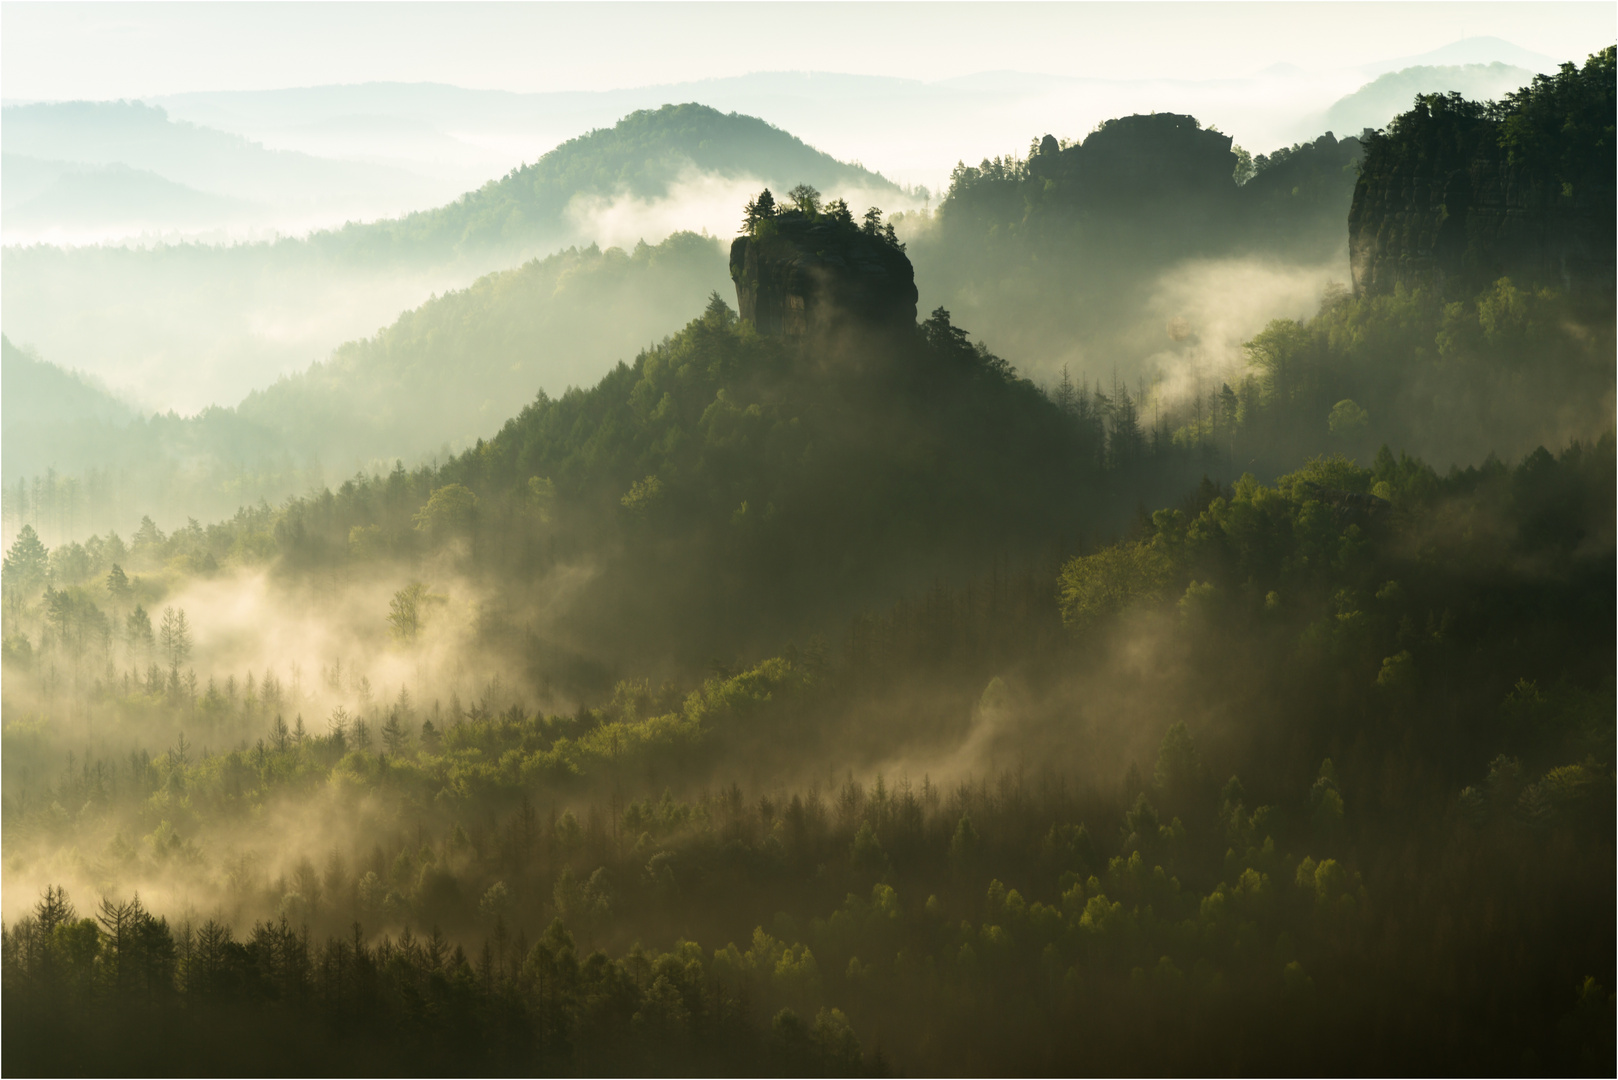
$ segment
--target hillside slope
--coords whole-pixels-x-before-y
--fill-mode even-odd
[[[802,182],[826,191],[898,196],[898,187],[862,167],[844,164],[757,118],[690,103],[631,113],[611,128],[591,131],[549,151],[533,164],[515,170],[448,205],[392,221],[350,226],[309,238],[316,250],[353,258],[441,258],[481,252],[519,253],[546,241],[596,238],[571,235],[580,227],[568,215],[588,199],[626,199],[648,203],[679,196],[681,185],[699,176],[786,188]]]
[[[232,401],[329,353],[342,342],[367,336],[433,294],[465,287],[480,276],[573,245],[655,243],[672,232],[702,228],[728,235],[735,226],[734,206],[764,183],[783,191],[802,181],[863,206],[875,201],[892,210],[901,193],[874,173],[838,162],[759,120],[689,104],[635,113],[615,125],[572,140],[535,162],[435,210],[292,239],[229,246],[161,245],[149,249],[6,247],[0,261],[7,287],[0,302],[0,316],[13,340],[30,344],[54,361],[114,379],[139,371],[142,396],[156,406],[185,412]],[[186,357],[183,376],[171,360]]]
[[[1187,115],[1156,113],[1109,120],[1080,143],[1064,145],[1050,135],[1031,143],[1028,157],[1004,157],[956,167],[948,193],[931,219],[899,226],[915,261],[923,308],[943,303],[1021,367],[1048,382],[1058,381],[1065,365],[1077,376],[1122,378],[1126,382],[1225,377],[1241,341],[1274,317],[1307,315],[1327,280],[1347,278],[1343,223],[1351,199],[1360,142],[1326,133],[1314,140],[1245,161],[1229,137]]]
[[[459,449],[498,429],[503,420],[542,391],[558,396],[571,387],[591,384],[616,363],[662,337],[700,307],[710,292],[729,285],[718,241],[680,232],[656,246],[641,244],[628,253],[619,248],[575,248],[482,278],[466,289],[447,293],[405,313],[371,338],[345,343],[328,359],[248,395],[236,410],[241,416],[279,432],[288,447],[336,464],[399,456],[412,461],[443,446]]]
[[[58,368],[6,344],[6,481],[28,476],[45,484],[35,494],[45,516],[35,524],[52,544],[71,520],[82,528],[130,530],[143,513],[167,524],[228,516],[243,504],[286,497],[401,458],[415,465],[436,455],[440,461],[487,435],[542,391],[560,395],[570,386],[592,384],[615,363],[658,340],[699,310],[711,290],[728,287],[724,256],[715,240],[686,233],[633,250],[573,249],[482,278],[467,289],[447,292],[403,313],[372,337],[347,342],[326,359],[250,393],[235,407],[213,407],[186,418],[170,413],[141,418],[126,410],[121,424],[101,417],[56,417],[52,387],[29,373],[43,370],[84,389]],[[16,529],[23,511],[13,498],[6,528]]]

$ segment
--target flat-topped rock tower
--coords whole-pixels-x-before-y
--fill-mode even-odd
[[[768,189],[748,207],[746,231],[732,243],[729,272],[736,286],[739,316],[762,334],[800,341],[842,326],[872,329],[906,328],[915,326],[917,297],[913,267],[890,227],[880,226],[880,211],[868,211],[863,224],[856,223],[841,200],[821,209],[813,192],[800,194],[794,208],[778,210]]]

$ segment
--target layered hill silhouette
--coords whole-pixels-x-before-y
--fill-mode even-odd
[[[3,318],[9,335],[58,363],[107,375],[141,372],[141,395],[153,408],[189,410],[238,400],[250,390],[327,355],[341,342],[370,334],[433,294],[467,286],[481,275],[568,247],[658,240],[675,230],[700,228],[701,207],[739,203],[740,193],[768,183],[782,191],[799,182],[892,205],[900,191],[876,174],[838,161],[758,119],[687,104],[636,112],[613,126],[575,138],[528,165],[434,210],[315,233],[306,238],[224,246],[160,245],[150,249],[9,247],[3,252]],[[714,228],[732,229],[728,208]],[[175,357],[186,359],[184,377],[175,374]]]
[[[166,414],[129,425],[119,452],[103,456],[129,471],[130,498],[166,518],[227,515],[238,505],[404,462],[417,467],[487,439],[527,403],[571,401],[570,387],[588,386],[689,319],[715,291],[733,295],[753,333],[799,339],[821,319],[812,309],[855,310],[872,299],[901,332],[940,299],[994,351],[1050,387],[1055,398],[1074,391],[1051,371],[1075,341],[1113,367],[1101,415],[1110,429],[1143,399],[1128,362],[1153,350],[1197,350],[1205,327],[1163,317],[1152,288],[1176,266],[1212,266],[1217,277],[1265,259],[1296,264],[1331,246],[1346,260],[1348,204],[1360,175],[1360,142],[1327,135],[1246,164],[1226,137],[1186,117],[1162,114],[1116,120],[1076,147],[1042,139],[1029,158],[960,169],[936,220],[889,234],[880,216],[860,227],[848,208],[803,186],[816,209],[799,222],[791,209],[731,247],[730,266],[719,241],[691,233],[627,250],[584,246],[492,275],[411,308],[373,336],[356,337],[323,360],[190,420]],[[1323,371],[1347,365],[1310,393],[1337,394],[1276,438],[1307,440],[1348,395],[1380,405],[1370,428],[1348,408],[1337,446],[1350,446],[1354,431],[1379,430],[1414,439],[1424,423],[1404,406],[1406,375],[1340,353],[1333,321],[1345,288],[1329,294],[1315,330],[1248,324],[1231,346],[1243,355],[1200,392],[1188,446],[1252,410],[1279,385],[1265,364]],[[421,225],[425,235],[477,234],[467,223],[528,196],[573,174],[580,188],[622,182],[649,193],[677,182],[669,171],[631,169],[647,140],[674,147],[716,130],[749,130],[709,111],[669,110],[632,118],[617,135],[596,132],[549,162]],[[1556,327],[1556,301],[1531,300],[1538,323],[1507,289],[1455,315],[1416,301],[1388,355],[1518,354]],[[71,472],[75,462],[54,454],[54,432],[44,430],[20,461]],[[1538,389],[1520,388],[1522,401],[1587,379],[1583,359]],[[1386,138],[1416,154],[1431,129],[1410,118]],[[714,169],[740,168],[736,147],[709,146],[705,160]],[[835,270],[868,263],[880,271],[850,292]],[[1502,303],[1522,327],[1509,341],[1494,311]],[[809,150],[784,135],[774,143],[790,163]],[[1092,362],[1074,372],[1085,386],[1110,374]],[[1154,406],[1152,440],[1169,441]],[[1497,427],[1481,439],[1529,437]],[[1320,304],[1309,295],[1299,315],[1309,316]],[[1419,210],[1393,207],[1388,222]],[[376,243],[405,243],[403,231]]]
[[[611,128],[592,131],[550,151],[533,164],[517,169],[448,205],[387,222],[350,226],[310,237],[311,246],[323,252],[365,257],[435,258],[485,252],[523,253],[531,244],[552,242],[574,229],[566,217],[569,208],[590,197],[655,201],[676,195],[679,184],[698,175],[727,180],[758,180],[784,189],[800,182],[828,191],[859,190],[892,197],[900,193],[896,185],[862,167],[842,163],[755,117],[721,113],[701,104],[690,103],[634,112]]]
[[[713,239],[682,232],[658,245],[624,249],[575,248],[482,278],[466,289],[450,291],[404,313],[376,335],[346,343],[325,360],[250,393],[235,407],[211,407],[189,418],[166,412],[145,415],[95,390],[122,412],[76,406],[73,415],[58,418],[61,387],[92,393],[78,377],[7,343],[5,483],[54,471],[68,477],[95,471],[95,485],[121,493],[94,518],[94,528],[127,528],[135,507],[164,521],[228,516],[244,503],[271,501],[343,478],[362,468],[387,468],[398,458],[413,464],[447,457],[495,430],[545,387],[558,396],[571,386],[591,385],[614,364],[665,336],[702,306],[710,291],[729,287],[721,245]]]
[[[1053,558],[1060,539],[1110,533],[1128,522],[1138,491],[1180,491],[1197,465],[1190,452],[1149,457],[1137,427],[1138,456],[1096,445],[1094,428],[1048,397],[938,312],[916,327],[798,338],[763,333],[715,295],[701,317],[588,388],[535,400],[488,439],[435,469],[354,481],[334,500],[298,500],[276,534],[290,568],[464,551],[468,570],[523,580],[482,612],[489,627],[521,627],[545,608],[549,642],[527,654],[533,678],[568,692],[609,686],[614,664],[648,653],[698,665],[764,637],[838,632],[852,611],[945,581],[973,580],[999,563],[1020,566]],[[566,581],[565,599],[551,599],[554,581]]]
[[[1203,308],[1221,280],[1234,280],[1253,267],[1284,268],[1287,277],[1347,280],[1345,224],[1362,149],[1357,137],[1327,134],[1250,160],[1223,134],[1188,116],[1161,112],[1107,121],[1080,143],[1064,145],[1050,135],[1033,141],[1027,158],[1000,158],[956,167],[950,188],[929,226],[907,231],[922,293],[944,303],[1019,364],[1045,380],[1057,379],[1064,364],[1083,368],[1104,359],[1130,381],[1146,375],[1165,357],[1214,348],[1222,330]],[[1164,279],[1173,271],[1198,264],[1208,285],[1186,284],[1176,293]],[[1310,297],[1292,315],[1304,315],[1315,299]],[[1185,329],[1165,333],[1171,322]]]
[[[1610,310],[1614,291],[1614,49],[1608,48],[1579,68],[1571,63],[1493,104],[1467,101],[1458,94],[1424,95],[1384,133],[1372,135],[1364,169],[1357,183],[1349,221],[1355,289],[1374,295],[1426,288],[1453,298],[1467,295],[1506,276],[1524,285],[1550,285]]]
[[[404,169],[376,163],[332,159],[270,148],[242,136],[174,119],[162,108],[135,101],[98,102],[74,101],[5,106],[4,111],[6,243],[33,242],[41,236],[88,234],[92,240],[149,233],[160,236],[232,226],[265,228],[275,221],[401,209],[447,196],[443,185]],[[185,204],[177,200],[175,188],[192,195]]]
[[[591,385],[620,360],[659,340],[701,306],[711,291],[726,286],[724,258],[716,239],[681,232],[654,246],[642,244],[632,249],[575,248],[479,279],[469,288],[448,293],[407,312],[373,337],[343,344],[328,359],[248,395],[236,410],[241,417],[276,432],[286,444],[335,465],[400,457],[414,461],[441,448],[458,450],[497,429],[511,414],[543,390],[558,396],[571,387]]]

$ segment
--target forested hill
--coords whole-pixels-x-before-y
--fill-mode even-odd
[[[1378,296],[1425,286],[1451,298],[1470,294],[1508,275],[1523,286],[1551,285],[1611,311],[1615,281],[1614,244],[1615,48],[1609,47],[1579,67],[1571,63],[1494,104],[1468,101],[1457,95],[1423,95],[1384,132],[1371,135],[1349,218],[1355,288]]]
[[[803,182],[858,204],[895,208],[900,191],[886,179],[857,166],[844,164],[761,120],[690,103],[633,113],[614,125],[570,140],[533,163],[437,209],[269,242],[231,245],[164,244],[149,248],[9,246],[0,255],[4,274],[3,319],[9,335],[63,366],[105,373],[151,371],[143,389],[158,405],[190,412],[209,404],[227,404],[353,339],[368,336],[436,293],[466,287],[479,276],[575,246],[652,243],[679,229],[700,230],[719,190],[726,200],[766,183],[781,191]],[[734,227],[728,213],[724,222],[706,221],[710,232]],[[186,357],[184,378],[173,375],[176,355]]]
[[[15,346],[8,337],[0,336],[0,408],[0,432],[5,480],[42,473],[49,467],[80,469],[96,460],[98,452],[107,450],[116,433],[137,418],[133,407],[80,375],[61,368]],[[70,458],[57,458],[52,451],[72,453]]]
[[[653,201],[674,195],[680,182],[704,175],[730,180],[757,179],[783,190],[802,182],[830,192],[857,189],[894,196],[899,189],[880,175],[839,161],[762,120],[690,102],[631,113],[611,128],[597,129],[560,145],[529,164],[445,206],[389,221],[352,225],[310,238],[319,250],[364,258],[383,257],[441,258],[483,249],[515,251],[536,240],[547,240],[571,228],[564,215],[574,200],[628,198]]]
[[[1164,113],[1122,117],[1106,122],[1080,142],[1065,144],[1050,134],[1034,141],[1026,158],[1006,157],[956,167],[946,196],[929,222],[905,228],[923,295],[949,306],[1023,367],[1052,380],[1065,362],[1076,366],[1102,356],[1129,380],[1151,373],[1153,358],[1173,346],[1161,328],[1176,317],[1185,323],[1176,341],[1198,338],[1214,350],[1226,312],[1213,298],[1222,283],[1250,276],[1254,266],[1283,267],[1290,280],[1306,278],[1347,277],[1344,227],[1362,148],[1357,138],[1326,133],[1311,141],[1251,159],[1226,136],[1191,116]],[[1210,281],[1168,281],[1172,274],[1224,261]],[[1287,300],[1266,297],[1272,309]]]
[[[1025,158],[1012,155],[958,167],[933,219],[905,227],[923,298],[947,305],[1014,362],[1044,379],[1102,356],[1128,379],[1154,376],[1166,357],[1223,364],[1239,344],[1226,338],[1232,312],[1258,299],[1296,318],[1307,308],[1286,286],[1353,282],[1379,296],[1425,284],[1453,300],[1472,297],[1501,278],[1610,298],[1613,288],[1613,49],[1488,104],[1453,95],[1424,95],[1384,132],[1324,133],[1315,140],[1252,157],[1196,117],[1171,114],[1134,115],[1105,122],[1079,142],[1037,137]]]
[[[330,358],[249,395],[236,410],[243,417],[277,432],[288,447],[337,467],[382,458],[415,459],[444,447],[457,451],[493,431],[543,389],[557,395],[572,386],[590,386],[615,363],[663,337],[687,320],[712,290],[726,285],[724,256],[717,241],[688,232],[632,249],[574,248],[481,278],[470,287],[431,299],[371,337],[343,344]]]
[[[8,531],[27,519],[50,542],[111,529],[128,531],[144,513],[168,524],[225,517],[263,498],[273,503],[385,462],[443,460],[493,431],[544,388],[558,395],[571,385],[591,385],[604,371],[686,322],[712,289],[727,286],[724,255],[716,240],[682,232],[653,247],[571,249],[481,278],[467,289],[448,292],[404,313],[375,335],[346,343],[325,360],[251,393],[236,407],[207,409],[197,416],[110,414],[75,405],[71,415],[60,415],[65,402],[97,393],[58,368],[6,345],[5,508]]]
[[[8,337],[0,335],[0,377],[3,381],[3,424],[8,433],[16,425],[31,421],[43,425],[70,423],[81,420],[126,422],[134,417],[136,411],[127,403],[78,373],[67,371],[17,347]]]
[[[760,336],[716,296],[704,316],[588,389],[538,399],[495,435],[439,469],[351,483],[334,495],[291,505],[275,532],[287,567],[316,567],[355,558],[354,535],[365,536],[361,558],[410,556],[453,543],[467,544],[467,568],[500,583],[509,611],[485,610],[487,620],[527,620],[557,579],[573,582],[556,640],[605,663],[669,656],[686,665],[819,630],[834,633],[853,610],[943,581],[969,580],[1001,563],[1048,565],[1064,546],[1127,526],[1139,498],[1178,492],[1197,475],[1198,454],[1147,441],[1126,398],[1109,429],[1098,409],[1059,406],[937,312],[919,328],[832,348],[811,348]],[[568,677],[561,654],[527,655],[539,682]]]

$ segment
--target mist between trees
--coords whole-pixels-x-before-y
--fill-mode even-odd
[[[9,552],[5,751],[8,1006],[48,1026],[131,1007],[189,1028],[201,1008],[257,1039],[266,1015],[308,1024],[342,1054],[428,1054],[485,1068],[802,1070],[1057,1068],[1061,1062],[1156,1063],[1270,1061],[1354,1029],[1366,1063],[1391,1049],[1435,1063],[1511,1048],[1545,1063],[1599,1060],[1608,972],[1592,975],[1610,897],[1610,625],[1586,598],[1610,594],[1612,441],[1444,475],[1384,453],[1369,470],[1327,458],[1272,485],[1206,482],[1186,501],[1071,559],[1012,563],[984,578],[949,576],[949,547],[972,543],[984,521],[936,520],[932,544],[867,542],[860,557],[902,579],[891,552],[936,583],[783,653],[757,653],[779,621],[834,627],[826,590],[794,589],[783,564],[827,580],[807,552],[779,562],[784,543],[827,550],[849,519],[770,532],[818,476],[741,501],[714,536],[711,510],[755,466],[782,475],[766,448],[726,453],[745,425],[779,440],[791,422],[703,390],[701,457],[600,498],[601,434],[569,411],[678,409],[679,378],[756,343],[720,308],[592,393],[536,405],[496,439],[434,474],[395,474],[172,538],[144,529],[119,567],[69,586],[26,534]],[[936,316],[919,348],[947,402],[952,347],[965,378],[1017,390],[1015,380],[945,332]],[[1527,942],[1509,978],[1473,978],[1502,911]],[[59,883],[86,908],[77,921],[27,909],[28,897]],[[126,1060],[127,1047],[74,1038],[87,1062]],[[666,659],[651,679],[627,674],[659,634]],[[1454,1040],[1434,1040],[1418,1000],[1452,1018]],[[1011,511],[1021,492],[1004,484],[967,496]],[[966,428],[962,456],[1009,452]],[[1523,1018],[1507,1030],[1461,1023],[1498,1010]],[[545,462],[551,477],[518,482],[512,461]],[[1437,943],[1428,930],[1434,902],[1453,920]],[[931,470],[959,491],[970,470]],[[678,556],[688,577],[671,584],[663,560]]]
[[[874,328],[830,315],[800,341],[758,332],[716,293],[686,326],[587,388],[539,395],[495,433],[437,465],[398,466],[216,521],[46,544],[33,488],[7,494],[14,539],[4,559],[4,1065],[12,1071],[330,1071],[782,1073],[1366,1072],[1609,1071],[1613,1057],[1614,547],[1611,314],[1572,290],[1498,277],[1460,295],[1420,287],[1323,295],[1305,320],[1278,320],[1244,341],[1242,377],[1163,387],[1081,377],[1032,381],[938,306],[920,322]],[[897,252],[905,237],[804,185],[780,214],[805,236],[854,231]]]

